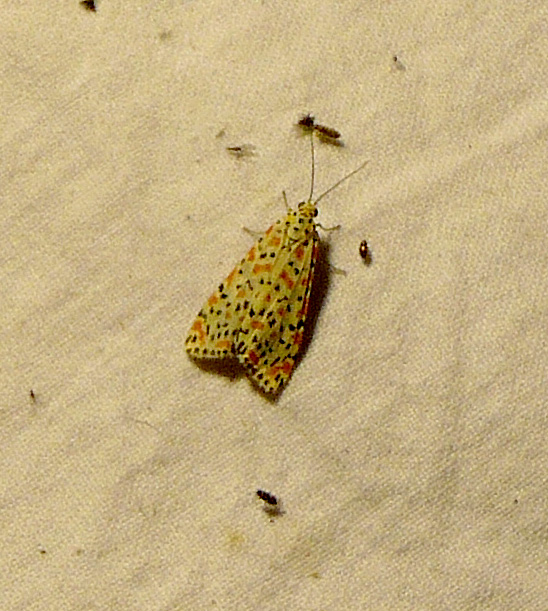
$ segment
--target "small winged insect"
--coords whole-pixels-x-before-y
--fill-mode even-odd
[[[261,490],[257,490],[256,495],[262,500],[269,505],[273,506],[277,506],[278,502],[277,497],[268,492]]]
[[[243,144],[239,146],[226,147],[226,150],[232,155],[238,159],[241,159],[245,157],[250,157],[255,156],[255,152],[256,146],[249,144]]]
[[[80,2],[80,6],[81,6],[87,10],[92,12],[96,12],[97,8],[94,0],[81,0]]]
[[[36,402],[36,396],[33,390],[31,388],[29,395],[32,402]]]
[[[394,55],[392,58],[393,64],[396,69],[400,71],[405,71],[406,67],[405,66],[397,55]]]
[[[283,515],[284,511],[282,509],[281,504],[278,500],[277,497],[270,493],[262,490],[257,490],[256,493],[259,498],[264,502],[263,511],[272,517]]]
[[[324,142],[327,142],[341,146],[343,142],[339,140],[341,133],[335,129],[315,122],[315,118],[310,113],[306,115],[303,115],[297,123],[297,126],[307,133],[311,132],[315,132],[319,139]]]
[[[363,240],[360,245],[359,248],[359,253],[362,259],[366,260],[369,253],[369,250],[368,245],[366,240]]]

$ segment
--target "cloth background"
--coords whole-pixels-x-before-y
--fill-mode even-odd
[[[481,1],[269,2],[98,2],[96,13],[84,9],[77,1],[3,2],[1,26],[0,295],[0,588],[3,609],[209,610],[548,609],[548,428],[546,402],[548,127],[547,5],[543,2]],[[309,196],[310,146],[293,125],[306,112],[340,131],[346,147],[316,144],[316,194],[368,159],[368,167],[321,201],[319,221],[342,229],[323,235],[326,259],[346,277],[329,268],[317,284],[318,312],[309,347],[279,401],[266,401],[243,376],[205,370],[187,358],[183,341],[200,306],[253,243],[242,227],[263,231],[284,213],[282,190],[293,205]],[[284,514],[269,517],[255,493],[259,487],[280,497]],[[373,257],[367,266],[357,254],[361,240],[367,238]],[[237,159],[226,146],[252,145],[254,154]]]

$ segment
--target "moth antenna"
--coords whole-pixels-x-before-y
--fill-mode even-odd
[[[339,181],[329,188],[316,199],[314,203],[315,205],[326,195],[335,189],[339,186],[345,181],[352,176],[364,168],[369,162],[369,160],[367,160],[357,168],[339,180]]]
[[[311,144],[311,186],[309,200],[307,201],[312,201],[314,187],[315,171],[314,147],[313,142],[313,134],[312,130],[310,134],[311,138],[310,140]]]

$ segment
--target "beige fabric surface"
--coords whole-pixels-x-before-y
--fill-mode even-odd
[[[546,402],[548,287],[548,121],[547,6],[545,2],[490,1],[260,2],[118,2],[99,0],[95,14],[73,1],[35,3],[3,2],[0,32],[1,159],[0,164],[0,596],[5,610],[381,610],[548,609],[548,426]],[[264,230],[284,213],[282,190],[293,205],[309,196],[310,146],[293,125],[307,111],[341,132],[346,147],[316,145],[316,193],[320,193],[368,158],[369,166],[319,203],[321,224],[343,228],[323,236],[329,262],[347,276],[328,268],[317,289],[320,300],[312,340],[283,395],[274,403],[257,393],[243,374],[235,377],[197,367],[184,353],[184,338],[202,303],[246,252],[253,240],[241,228]],[[269,517],[255,493],[259,487],[280,497],[284,514]],[[225,147],[251,145],[255,154],[238,160]],[[365,266],[357,251],[363,238],[371,245],[372,262]]]

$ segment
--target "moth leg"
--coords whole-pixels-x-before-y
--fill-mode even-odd
[[[332,227],[325,227],[319,223],[316,223],[316,226],[320,228],[325,231],[332,231],[341,229],[342,226],[340,224]]]
[[[284,200],[286,208],[289,212],[290,209],[290,206],[289,206],[285,191],[282,191],[282,193]]]
[[[255,231],[251,229],[244,226],[243,229],[243,230],[254,238],[257,238],[263,235],[265,233],[260,231]]]
[[[347,276],[347,271],[346,271],[331,264],[329,264],[329,266],[330,270],[339,275],[346,276]]]

